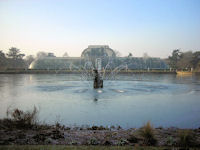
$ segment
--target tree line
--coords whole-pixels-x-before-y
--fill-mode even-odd
[[[180,49],[176,49],[174,50],[173,50],[172,54],[168,58],[166,61],[171,69],[178,70],[182,70],[189,71],[191,70],[200,71],[200,51],[193,52],[191,51],[183,52],[182,53]]]
[[[15,68],[16,69],[23,68],[27,68],[28,66],[28,61],[27,61],[22,58],[26,55],[24,54],[22,54],[19,49],[13,47],[11,48],[10,48],[8,53],[6,54],[2,52],[4,51],[0,50],[0,69],[9,69],[9,68],[11,69]]]
[[[11,47],[8,52],[8,53],[5,54],[1,49],[0,52],[0,67],[1,71],[3,69],[28,69],[29,65],[37,58],[48,56],[48,53],[44,52],[38,52],[35,58],[33,55],[29,55],[25,57],[25,54],[21,53],[20,49],[13,47]],[[49,53],[52,54],[53,56],[53,53]]]
[[[0,69],[27,69],[29,66],[35,59],[48,56],[50,54],[51,57],[55,57],[53,53],[39,52],[37,53],[35,57],[33,55],[29,55],[25,57],[25,54],[21,53],[20,49],[13,47],[11,47],[8,52],[8,53],[5,54],[1,49],[0,52]],[[180,49],[175,49],[174,51],[173,49],[171,56],[168,57],[165,61],[172,70],[191,70],[200,71],[200,51],[193,52],[191,51],[183,52],[182,53]],[[131,53],[126,57],[123,58],[128,60],[127,61],[133,60],[133,63],[129,63],[134,66],[130,67],[131,68],[135,68],[134,65],[138,67],[137,62],[138,61],[140,60],[134,59],[133,58]],[[147,58],[149,59],[146,59],[145,64],[149,64],[152,65],[151,62],[154,62],[152,57],[152,61],[151,58]],[[68,57],[68,53],[64,53],[63,57]],[[154,63],[159,67],[159,65],[163,65],[165,64],[156,63],[158,64]],[[149,60],[150,62],[146,61]],[[155,62],[157,61],[156,59]],[[118,63],[120,62],[115,62]]]
[[[11,47],[8,51],[8,53],[4,53],[3,50],[0,50],[0,70],[11,69],[28,69],[31,63],[36,59],[44,57],[57,57],[53,54],[55,53],[49,53],[41,51],[36,54],[36,56],[30,55],[29,55],[25,57],[25,54],[21,53],[21,50],[15,47]],[[63,57],[69,57],[67,52],[66,51],[63,55]]]

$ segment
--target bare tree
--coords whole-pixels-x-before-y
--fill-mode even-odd
[[[119,51],[115,50],[114,50],[116,57],[121,57],[122,55]]]
[[[185,70],[192,68],[193,64],[192,65],[193,56],[192,51],[188,51],[188,52],[181,53],[180,58],[180,59],[177,63],[178,70],[179,69],[187,69]]]
[[[174,51],[173,49],[172,56],[169,56],[168,59],[169,59],[169,63],[170,67],[174,69],[178,69],[178,68],[177,64],[181,57],[182,51],[181,53],[180,49],[175,49]]]
[[[36,58],[40,58],[48,56],[49,55],[45,52],[41,51],[36,54]]]
[[[69,57],[68,53],[66,51],[63,55],[63,57]]]
[[[149,54],[145,52],[143,55],[144,60],[145,59],[147,59],[151,56],[147,55]]]
[[[129,52],[128,57],[132,57],[133,56],[132,53]]]

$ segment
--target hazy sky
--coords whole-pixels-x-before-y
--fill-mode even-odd
[[[0,50],[6,52],[12,46],[21,49],[21,51],[27,55],[34,54],[34,55],[39,51],[54,52],[56,56],[62,56],[64,52],[68,52],[69,56],[80,56],[82,51],[90,45],[108,45],[113,49],[121,52],[123,56],[128,55],[129,51],[135,56],[142,56],[145,51],[151,56],[160,57],[167,57],[173,49],[180,48],[182,51],[191,50],[195,51],[200,50],[200,0],[0,0]]]

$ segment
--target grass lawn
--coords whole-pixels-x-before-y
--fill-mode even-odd
[[[54,145],[11,145],[7,146],[0,146],[0,150],[179,150],[179,148],[160,147],[140,147],[122,146],[72,146]],[[192,148],[189,150],[196,150],[200,149],[200,148]],[[181,150],[183,150],[182,148]]]

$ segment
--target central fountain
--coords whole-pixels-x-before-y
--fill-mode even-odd
[[[121,70],[125,68],[128,68],[127,62],[123,63],[117,59],[116,60],[116,55],[114,51],[107,46],[103,45],[99,45],[95,46],[90,46],[86,49],[83,51],[81,56],[82,58],[81,67],[78,69],[81,73],[81,80],[86,81],[87,84],[94,89],[97,89],[102,88],[113,83],[112,82],[111,80],[115,80],[118,73]]]
[[[103,81],[101,73],[102,69],[101,64],[101,58],[97,58],[96,61],[95,69],[93,70],[94,74],[94,80],[93,78],[94,82],[93,85],[94,89],[103,88]]]

